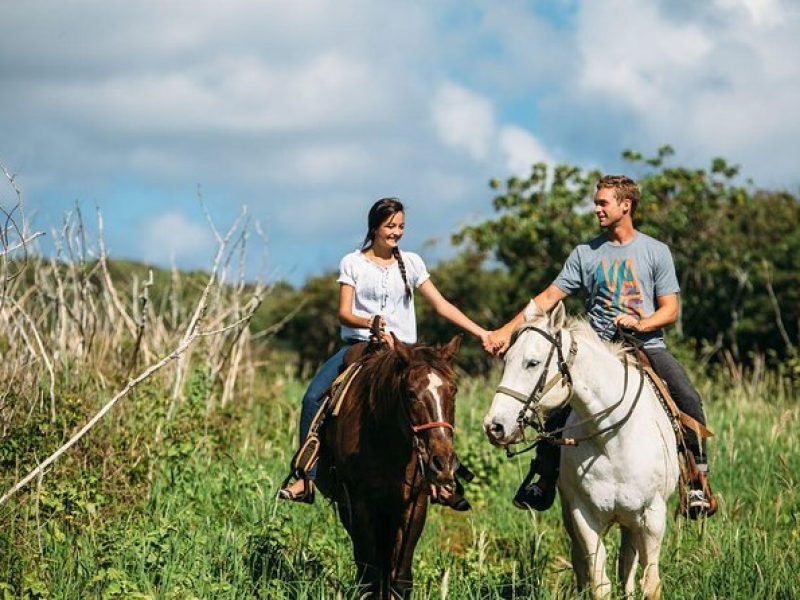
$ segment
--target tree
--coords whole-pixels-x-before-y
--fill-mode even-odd
[[[673,251],[682,291],[683,312],[678,332],[695,341],[695,348],[727,349],[738,359],[744,359],[752,352],[773,352],[777,357],[795,355],[800,327],[800,201],[789,193],[755,189],[752,183],[737,184],[739,168],[716,157],[708,170],[669,166],[667,162],[674,150],[666,145],[649,159],[634,151],[623,152],[623,158],[643,174],[638,178],[643,197],[634,219],[639,229],[667,243]],[[492,203],[499,216],[479,225],[465,228],[453,236],[454,242],[499,262],[515,284],[496,310],[508,318],[531,297],[552,283],[573,246],[599,232],[590,207],[599,173],[564,164],[551,169],[541,163],[534,166],[528,179],[510,178]],[[496,191],[504,185],[494,179],[489,185]]]

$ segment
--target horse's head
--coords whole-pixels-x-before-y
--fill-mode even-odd
[[[461,336],[455,336],[447,345],[440,349],[423,346],[411,347],[396,340],[395,350],[401,362],[405,367],[401,404],[401,418],[407,423],[414,447],[422,463],[427,479],[435,484],[448,486],[453,484],[457,465],[453,443],[453,432],[455,413],[455,398],[457,390],[455,383],[455,374],[450,364],[460,346]]]
[[[496,445],[505,446],[523,441],[525,424],[538,425],[544,413],[563,404],[569,399],[571,388],[562,370],[575,352],[570,346],[564,347],[565,339],[562,334],[566,318],[564,306],[561,302],[548,314],[543,313],[532,300],[525,311],[525,323],[518,329],[506,354],[503,375],[489,411],[484,419],[484,429],[491,442]]]

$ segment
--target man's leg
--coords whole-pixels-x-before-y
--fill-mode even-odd
[[[648,356],[655,371],[666,383],[670,393],[679,409],[705,426],[706,420],[700,396],[690,381],[682,365],[664,348],[646,349]],[[716,509],[716,504],[707,481],[708,465],[705,440],[698,440],[697,436],[694,431],[685,430],[685,438],[688,449],[692,454],[700,475],[700,481],[692,482],[692,489],[689,493],[689,502],[690,514],[693,518],[705,513],[712,514]]]
[[[682,365],[664,348],[654,348],[646,351],[654,370],[666,383],[669,390],[679,409],[705,426],[706,420],[701,399],[699,394],[691,383]],[[708,470],[705,442],[698,440],[694,431],[686,431],[686,438],[687,445],[694,457],[699,469],[704,472]]]
[[[531,508],[540,511],[547,510],[554,502],[560,465],[560,446],[544,442],[536,445],[536,456],[532,459],[528,473],[516,493],[513,502],[516,507],[523,509]],[[571,411],[569,405],[564,406],[550,413],[545,422],[545,431],[554,431],[564,426]],[[539,478],[534,483],[533,478],[538,474]]]

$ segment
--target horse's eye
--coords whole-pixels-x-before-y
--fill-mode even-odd
[[[534,368],[540,364],[540,361],[539,361],[535,359],[529,359],[525,364],[525,368]]]

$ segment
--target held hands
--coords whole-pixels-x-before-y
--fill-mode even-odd
[[[504,329],[506,328],[501,328],[491,332],[489,332],[486,336],[481,338],[485,352],[495,355],[501,354],[507,350],[510,344],[511,334]]]

